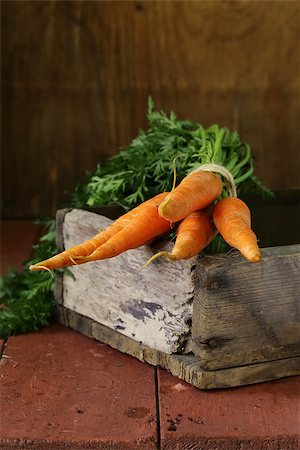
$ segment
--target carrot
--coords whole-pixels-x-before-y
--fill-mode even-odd
[[[31,266],[29,270],[50,270],[101,259],[113,257],[129,249],[138,247],[148,242],[154,238],[164,233],[170,229],[170,223],[158,215],[158,206],[168,193],[161,193],[140,205],[122,216],[118,219],[105,230],[95,236],[91,239],[86,241],[81,244],[66,250],[46,260]]]
[[[178,227],[176,234],[176,241],[171,253],[163,251],[156,254],[146,263],[145,267],[158,257],[163,256],[171,260],[178,260],[191,258],[191,257],[196,255],[212,241],[216,234],[216,230],[213,224],[211,215],[206,211],[194,211],[182,220]]]
[[[241,199],[229,197],[221,200],[217,203],[213,211],[213,219],[216,227],[227,243],[231,246],[237,248],[248,261],[255,262],[260,261],[260,251],[257,242],[257,238],[251,227],[251,218],[250,211],[246,204]]]
[[[180,221],[190,213],[194,211],[203,209],[210,205],[215,200],[219,197],[222,191],[222,183],[219,177],[211,172],[207,171],[196,171],[186,176],[176,188],[169,193],[159,207],[159,212],[160,216],[172,222]]]

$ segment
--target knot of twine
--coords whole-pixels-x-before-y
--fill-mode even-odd
[[[225,186],[230,197],[237,197],[236,187],[235,184],[234,179],[232,175],[224,166],[217,164],[212,163],[208,163],[199,166],[190,173],[192,173],[200,171],[208,171],[220,174],[224,179]]]

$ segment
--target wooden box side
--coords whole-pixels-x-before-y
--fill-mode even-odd
[[[260,362],[239,367],[223,368],[215,370],[206,370],[203,366],[203,362],[199,356],[178,354],[168,354],[156,349],[155,345],[149,346],[143,344],[132,338],[126,336],[118,330],[108,327],[103,324],[75,311],[73,305],[70,310],[64,304],[65,296],[67,292],[67,286],[64,282],[64,276],[60,274],[56,276],[55,297],[57,305],[57,318],[59,322],[93,338],[100,340],[121,351],[129,354],[143,361],[166,368],[174,375],[201,389],[209,389],[230,387],[260,382],[298,374],[300,373],[300,357],[294,357],[267,362]],[[202,297],[209,293],[209,288],[217,288],[216,284],[210,286],[209,282],[214,283],[215,280],[211,278],[210,272],[214,270],[214,266],[219,264],[221,256],[212,258],[206,258],[197,263],[198,269],[194,271],[195,265],[191,265],[191,279],[195,278],[197,289],[201,288]],[[57,243],[60,249],[64,249],[65,243],[63,230],[66,213],[71,210],[59,210],[57,216]],[[194,287],[194,291],[189,293],[188,303],[191,303],[194,294],[197,302],[199,298],[199,293]],[[159,277],[160,265],[156,266],[156,271]],[[204,330],[208,322],[204,320]],[[199,281],[200,274],[203,279]],[[277,252],[273,248],[272,253]]]
[[[192,340],[192,347],[194,354],[198,356],[201,367],[211,370],[282,359],[300,355],[300,245],[292,245],[262,249],[262,259],[258,264],[249,263],[236,254],[205,258],[197,267],[195,274],[195,293],[193,305]]]
[[[144,362],[167,369],[175,376],[187,382],[200,389],[206,389],[227,388],[263,382],[289,376],[300,375],[300,357],[291,358],[269,362],[254,364],[247,366],[228,368],[211,371],[203,369],[200,365],[198,360],[193,354],[185,355],[170,355],[142,344],[131,338],[125,336],[120,333],[64,307],[60,305],[58,307],[58,318],[59,322],[85,335],[105,343],[118,350],[128,354]]]
[[[192,311],[192,302],[194,291],[192,272],[195,265],[195,258],[185,261],[179,261],[173,264],[163,258],[148,266],[145,270],[140,270],[150,257],[159,250],[165,250],[170,251],[172,244],[168,241],[161,241],[150,246],[146,245],[123,253],[113,258],[77,266],[73,266],[68,269],[74,277],[64,273],[62,280],[56,282],[56,298],[58,303],[62,304],[67,308],[91,319],[151,347],[169,354],[182,352],[188,345],[190,338]],[[75,209],[70,211],[60,211],[57,216],[57,242],[60,248],[69,248],[86,240],[108,226],[111,222],[109,218],[87,211]]]

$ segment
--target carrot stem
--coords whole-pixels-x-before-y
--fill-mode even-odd
[[[254,169],[253,165],[251,163],[251,166],[244,174],[239,177],[235,179],[235,183],[237,184],[245,180],[246,179],[253,173]]]
[[[245,144],[245,148],[246,152],[245,153],[245,157],[237,164],[235,166],[232,170],[232,175],[235,177],[239,172],[242,167],[250,160],[251,152],[250,146],[247,144]]]

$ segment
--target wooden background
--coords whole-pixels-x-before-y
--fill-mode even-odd
[[[85,170],[93,170],[98,162],[130,142],[140,128],[146,125],[145,117],[147,96],[151,94],[157,106],[168,111],[173,109],[180,118],[189,118],[207,125],[215,122],[238,130],[243,138],[252,146],[256,161],[257,174],[271,189],[300,188],[300,1],[233,2],[220,1],[10,1],[2,4],[2,216],[7,217],[33,217],[53,213],[70,197],[65,192],[72,192],[77,181],[82,178]]]

